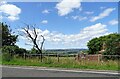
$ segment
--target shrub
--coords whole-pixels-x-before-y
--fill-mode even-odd
[[[3,62],[4,61],[10,62],[13,58],[13,56],[9,53],[3,53],[2,58]]]
[[[12,56],[16,55],[19,56],[23,56],[24,53],[27,53],[27,50],[22,48],[20,48],[17,46],[3,46],[2,49],[2,53],[5,54],[7,53],[11,55]]]

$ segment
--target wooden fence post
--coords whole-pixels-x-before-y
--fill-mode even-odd
[[[38,54],[38,58],[40,61],[40,54]]]
[[[59,54],[57,54],[58,61],[59,63]]]
[[[24,52],[24,58],[26,61],[26,54]]]
[[[98,64],[100,60],[99,55],[98,54]]]
[[[42,61],[43,57],[41,52],[40,56],[41,60],[42,63],[43,59]]]
[[[48,55],[47,58],[47,63],[49,59],[49,53],[46,55]]]

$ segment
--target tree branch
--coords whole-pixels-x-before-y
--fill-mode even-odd
[[[34,45],[32,46],[35,47],[39,52],[40,55],[41,53],[41,63],[42,61],[42,49],[45,39],[43,35],[40,36],[43,38],[43,39],[41,43],[41,45],[39,49],[39,44],[37,43],[38,39],[37,41],[38,34],[35,27],[33,26],[32,25],[33,31],[32,29],[34,36],[33,38],[32,35],[29,31],[30,27],[29,25],[25,24],[27,27],[28,28],[23,28],[23,29],[26,33],[27,35],[32,41]]]
[[[40,36],[43,38],[43,41],[42,41],[40,49],[42,50],[42,49],[45,39],[43,35]]]

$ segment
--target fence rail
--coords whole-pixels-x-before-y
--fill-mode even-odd
[[[42,54],[43,60],[44,62],[45,59],[50,60],[48,59],[52,59],[58,62],[62,61],[64,58],[66,62],[66,60],[69,61],[73,60],[76,61],[84,61],[82,60],[89,61],[97,61],[98,62],[106,60],[114,60],[112,59],[119,60],[120,58],[120,56],[118,55],[88,55],[74,54]],[[21,55],[24,59],[28,59],[37,58],[39,61],[40,59],[41,54],[23,54],[25,55]]]
[[[58,56],[56,55],[63,56],[74,56],[72,57],[77,56],[80,54],[42,54],[42,56]],[[104,56],[111,57],[120,57],[120,55],[100,55],[104,57]],[[23,55],[34,56],[41,56],[41,54],[25,54]],[[99,54],[97,55],[85,55],[88,56],[99,56]]]

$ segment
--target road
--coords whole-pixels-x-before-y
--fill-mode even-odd
[[[93,73],[95,72],[90,73],[92,72],[79,71],[81,72],[78,71],[74,72],[76,71],[61,70],[52,69],[40,68],[33,68],[29,67],[31,68],[27,67],[7,67],[3,66],[2,69],[2,76],[5,77],[113,77],[118,76],[113,73],[112,74],[108,73],[110,74],[105,73],[107,74],[101,73],[95,73],[97,72]]]

